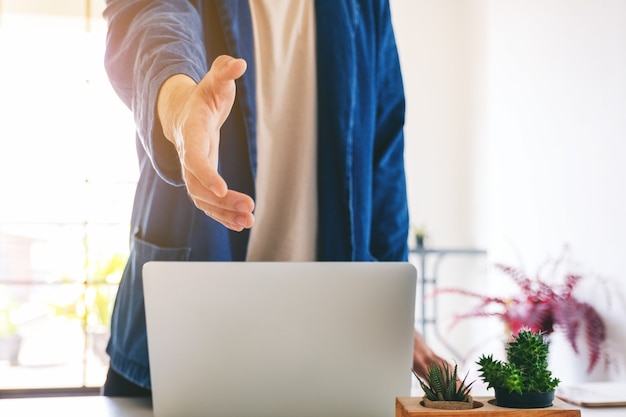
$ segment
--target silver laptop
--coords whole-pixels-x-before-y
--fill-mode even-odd
[[[392,417],[395,413],[395,397],[410,395],[414,318],[416,271],[410,263],[346,263],[149,262],[143,270],[148,341],[155,417]]]

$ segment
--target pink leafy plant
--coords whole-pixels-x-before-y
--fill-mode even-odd
[[[514,336],[523,328],[528,328],[534,332],[541,332],[548,335],[557,330],[562,331],[575,353],[579,354],[578,335],[584,330],[584,338],[589,354],[587,371],[591,372],[598,363],[605,350],[606,330],[604,319],[592,305],[577,298],[574,293],[577,285],[582,279],[581,275],[566,273],[561,283],[550,284],[543,280],[539,273],[533,280],[521,270],[504,264],[495,264],[496,268],[512,279],[520,291],[516,295],[504,298],[487,296],[471,291],[455,288],[443,288],[436,290],[434,295],[445,293],[454,293],[476,298],[479,302],[470,311],[454,316],[451,326],[456,325],[460,320],[476,317],[498,317]]]

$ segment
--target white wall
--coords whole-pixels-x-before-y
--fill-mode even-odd
[[[427,224],[433,246],[480,246],[489,249],[489,262],[504,261],[533,271],[550,256],[558,256],[565,244],[570,247],[570,255],[583,272],[601,276],[626,293],[626,279],[621,263],[626,247],[626,183],[626,24],[626,2],[619,0],[391,0],[391,4],[407,93],[407,163],[411,217],[415,222]],[[626,327],[623,323],[624,303],[615,295],[609,307],[598,289],[582,294],[605,313],[618,367],[589,375],[568,372],[563,378],[568,382],[583,379],[624,379]],[[469,265],[472,273],[467,275],[468,264],[448,267],[445,279],[459,286],[480,287],[495,291],[496,277],[479,271],[474,263]],[[573,368],[569,358],[561,361],[563,371]]]
[[[626,144],[626,2],[619,0],[559,0],[535,1],[493,1],[490,7],[488,81],[489,135],[492,151],[490,186],[492,192],[492,244],[508,238],[523,249],[530,263],[542,260],[548,250],[558,250],[559,245],[568,242],[581,261],[594,265],[595,272],[610,275],[620,272],[621,260],[617,255],[626,248],[626,244],[621,235],[626,232],[624,183]]]
[[[626,196],[624,192],[626,175],[626,39],[626,2],[619,0],[568,0],[532,1],[491,0],[488,9],[488,73],[487,92],[489,157],[490,223],[489,249],[492,257],[523,264],[532,272],[548,255],[557,256],[564,244],[569,245],[571,258],[585,274],[597,274],[616,283],[623,290],[626,286],[622,260],[626,245],[623,236],[626,232]],[[622,321],[624,307],[617,299],[609,309],[602,292],[580,294],[606,314],[610,325],[609,336],[614,347],[619,349],[620,372],[594,372],[593,379],[609,377],[626,378],[622,371],[626,327]],[[572,373],[568,378],[585,378]]]
[[[476,135],[474,114],[478,108],[475,104],[477,65],[482,64],[483,58],[475,48],[477,32],[472,17],[476,15],[475,3],[470,1],[438,0],[394,0],[391,5],[407,95],[406,148],[411,218],[414,223],[426,225],[431,245],[441,246],[468,246],[474,244],[477,238],[472,227],[475,210],[473,145]]]

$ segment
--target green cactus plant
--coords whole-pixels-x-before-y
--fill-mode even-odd
[[[560,382],[558,378],[553,377],[551,372],[548,368],[548,345],[542,333],[534,332],[526,328],[519,331],[508,344],[506,350],[507,361],[494,360],[493,355],[482,355],[476,363],[480,366],[479,370],[481,379],[488,384],[488,388],[504,389],[511,393],[516,392],[520,394],[532,392],[541,393],[554,391]]]

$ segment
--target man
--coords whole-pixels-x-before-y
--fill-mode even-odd
[[[140,173],[131,223],[131,253],[117,296],[108,348],[111,367],[104,389],[104,395],[149,395],[150,385],[140,267],[149,260],[265,261],[401,261],[407,259],[408,216],[403,155],[404,92],[387,0],[213,0],[197,1],[109,0],[104,14],[109,26],[105,64],[113,86],[135,115]],[[440,360],[416,333],[415,365],[422,375],[429,363]]]

